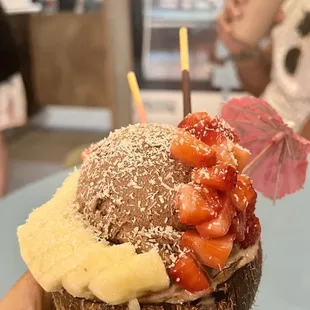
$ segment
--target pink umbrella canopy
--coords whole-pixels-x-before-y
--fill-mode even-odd
[[[222,117],[233,127],[240,138],[240,144],[251,151],[252,155],[250,162],[243,172],[251,176],[257,190],[265,196],[274,200],[282,198],[303,188],[306,177],[308,162],[307,158],[310,151],[310,142],[297,134],[287,125],[273,108],[266,102],[261,99],[250,97],[242,97],[229,100],[222,108]]]

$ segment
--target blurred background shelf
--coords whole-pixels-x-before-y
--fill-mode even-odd
[[[24,14],[37,13],[41,11],[42,9],[40,5],[33,5],[33,6],[22,8],[10,9],[6,11],[9,14]]]
[[[101,9],[75,14],[75,10],[59,12],[55,11],[41,12],[38,4],[13,8],[11,0],[7,0],[11,5],[9,17],[19,49],[23,76],[27,93],[29,124],[25,127],[7,132],[10,156],[10,191],[23,185],[64,168],[73,154],[76,158],[72,163],[79,159],[81,148],[90,143],[106,136],[110,130],[138,121],[127,83],[126,73],[132,69],[136,72],[149,121],[177,125],[182,117],[182,97],[180,77],[178,30],[180,26],[188,26],[190,43],[193,111],[206,110],[213,115],[219,113],[223,100],[229,97],[242,95],[232,63],[219,67],[210,63],[210,54],[215,53],[222,56],[227,52],[216,38],[216,17],[222,6],[223,1],[207,0],[194,1],[188,0],[165,1],[133,0],[104,0]],[[168,2],[178,6],[198,4],[212,7],[212,10],[183,10],[165,7]]]
[[[5,11],[9,14],[24,14],[37,13],[41,11],[43,6],[39,3],[34,3],[30,0],[1,0],[1,4],[2,4]]]

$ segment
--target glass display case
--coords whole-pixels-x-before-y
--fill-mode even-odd
[[[182,98],[180,81],[181,77],[179,43],[179,27],[187,26],[189,36],[190,70],[192,81],[192,102],[194,111],[206,109],[212,114],[218,114],[222,101],[231,95],[237,95],[241,92],[239,82],[233,64],[229,61],[222,65],[218,65],[215,59],[227,56],[227,51],[217,38],[216,25],[217,17],[223,7],[225,0],[131,0],[132,6],[132,30],[134,42],[135,70],[137,74],[142,93],[143,100],[151,120],[176,124],[182,116]]]
[[[216,19],[226,0],[144,0],[142,9],[143,11],[143,31],[142,54],[141,64],[142,68],[142,76],[146,81],[161,82],[167,85],[174,81],[179,81],[180,77],[180,67],[178,29],[182,26],[188,27],[189,34],[190,56],[190,67],[191,77],[194,84],[194,89],[208,90],[222,88],[240,88],[231,64],[227,63],[221,66],[215,64],[213,61],[217,56],[225,56],[226,51],[217,39],[216,26]]]

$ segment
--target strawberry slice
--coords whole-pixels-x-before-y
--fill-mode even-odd
[[[169,274],[172,279],[180,286],[188,291],[193,293],[198,292],[206,291],[206,293],[211,292],[211,283],[207,276],[201,269],[190,253],[186,253],[179,258],[176,262],[175,266],[170,270]]]
[[[185,184],[180,187],[177,195],[177,199],[176,206],[178,210],[178,217],[180,222],[187,225],[197,225],[215,218],[217,214],[221,207],[221,203],[218,196],[217,192],[213,190],[210,190],[199,187],[192,184]]]
[[[211,128],[207,128],[204,133],[204,134],[199,137],[200,140],[210,146],[224,144],[226,144],[227,140],[227,138],[224,133],[217,131],[216,130]]]
[[[234,188],[236,184],[237,180],[237,174],[236,169],[228,165],[220,164],[215,166],[207,168],[194,169],[191,176],[193,183],[200,184],[204,186],[210,187],[224,191],[226,191]]]
[[[247,226],[245,234],[245,240],[241,243],[241,247],[245,249],[255,244],[256,242],[259,238],[261,234],[261,227],[259,219],[257,218],[253,212],[247,212],[246,216],[247,218]]]
[[[199,140],[189,133],[184,130],[180,129],[175,137],[172,141],[171,147],[170,151],[173,158],[180,161],[189,166],[195,168],[203,167],[207,167],[215,165],[216,161],[216,153],[208,146]]]
[[[238,165],[238,171],[241,173],[248,163],[251,157],[251,155],[250,151],[249,151],[238,144],[235,144],[233,147],[233,151],[232,149],[235,158],[236,158]]]
[[[236,236],[236,237],[235,241],[238,243],[242,242],[245,240],[246,226],[246,216],[245,212],[240,212],[242,213],[238,213],[238,215],[233,218],[232,223],[230,228],[230,232]]]
[[[239,138],[232,127],[222,118],[218,117],[216,117],[212,119],[211,123],[210,128],[215,129],[215,131],[222,133],[226,138],[234,142],[234,143],[238,143],[239,142]]]
[[[227,262],[233,247],[234,237],[233,235],[227,235],[221,238],[211,239],[207,239],[203,238],[195,231],[188,231],[183,234],[181,244],[182,246],[194,252],[201,264],[208,266],[217,270],[222,270],[225,266]]]
[[[232,151],[230,151],[230,147],[228,145],[229,141],[228,143],[217,144],[212,146],[211,148],[216,152],[217,159],[217,163],[220,164],[225,164],[230,166],[236,169],[238,165],[238,163]]]
[[[204,132],[203,136],[200,137],[201,141],[202,141],[210,146],[215,145],[224,144],[229,140],[235,143],[237,143],[239,140],[238,136],[235,133],[233,129],[229,126],[227,122],[220,118],[216,117],[214,118],[213,118],[209,126],[209,129]]]
[[[230,191],[231,200],[234,205],[239,212],[244,212],[250,203],[255,197],[256,193],[252,185],[252,181],[251,180],[248,176],[244,175],[238,175],[236,187]]]
[[[225,236],[228,232],[230,228],[232,221],[235,211],[234,213],[233,207],[228,199],[223,200],[223,207],[221,211],[219,213],[218,217],[208,222],[198,225],[196,225],[196,228],[200,235],[205,238],[216,238]]]
[[[250,213],[254,213],[256,208],[257,197],[257,193],[255,190],[255,194],[251,201],[250,201],[246,210],[247,210],[247,214],[249,211]]]
[[[197,139],[204,135],[205,129],[206,131],[211,122],[211,118],[207,112],[197,112],[199,113],[190,114],[186,116],[183,120],[177,127],[182,128],[194,135]]]

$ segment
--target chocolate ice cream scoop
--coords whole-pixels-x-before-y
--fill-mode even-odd
[[[117,130],[93,147],[91,154],[82,166],[78,189],[78,201],[80,205],[80,210],[87,220],[101,232],[102,236],[113,243],[131,242],[136,246],[138,251],[146,251],[156,247],[167,265],[174,262],[180,251],[178,242],[185,227],[178,220],[175,208],[175,196],[178,185],[189,182],[191,169],[183,164],[171,158],[170,153],[171,141],[177,129],[173,126],[153,124],[139,124]]]

